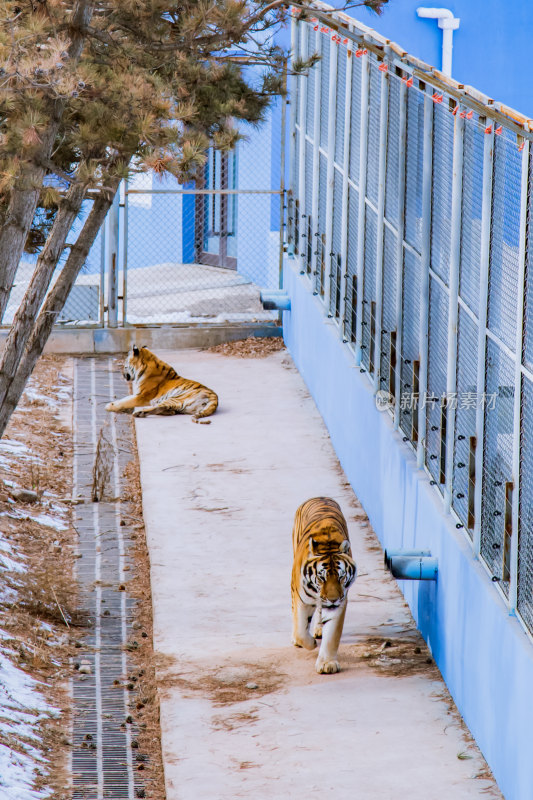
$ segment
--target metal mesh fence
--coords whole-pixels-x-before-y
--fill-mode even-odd
[[[319,132],[320,162],[314,173],[318,218],[314,249],[320,264],[331,214],[331,246],[328,254],[329,283],[317,267],[308,288],[324,296],[324,311],[335,319],[342,316],[339,334],[376,387],[390,393],[389,409],[405,440],[417,451],[418,463],[424,466],[501,592],[533,634],[533,462],[533,277],[533,247],[530,232],[533,173],[529,154],[533,137],[526,120],[508,116],[481,95],[433,73],[354,20],[334,15],[335,27],[328,27],[326,11],[318,18],[295,23],[296,28],[319,26],[323,59],[317,66],[321,94],[336,86],[334,138],[327,142],[327,104],[321,99]],[[381,137],[381,97],[388,97],[386,137]],[[325,186],[328,158],[335,161],[329,195]],[[347,218],[343,219],[343,187],[347,182]],[[380,187],[379,162],[385,163],[384,185]],[[336,70],[336,80],[330,83],[329,66]]]
[[[505,576],[504,563],[506,507],[506,495],[512,482],[513,423],[514,389],[514,365],[498,344],[491,339],[487,342],[484,450],[482,526],[481,531],[481,553],[496,580],[500,581],[503,590],[507,595],[509,590],[509,575]]]

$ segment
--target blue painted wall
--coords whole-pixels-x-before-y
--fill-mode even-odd
[[[324,318],[322,303],[310,293],[308,278],[299,275],[294,258],[285,260],[284,285],[291,298],[292,310],[283,314],[284,339],[324,419],[344,471],[364,507],[383,546],[428,549],[439,559],[438,582],[399,582],[417,624],[428,643],[451,694],[489,764],[507,800],[530,800],[533,796],[533,760],[531,756],[531,727],[533,716],[533,646],[515,617],[511,617],[483,566],[474,558],[470,544],[443,510],[442,501],[423,469],[418,471],[413,453],[394,429],[389,414],[377,411],[369,379],[355,368],[352,352],[340,341],[338,327]]]
[[[362,22],[399,44],[411,54],[441,69],[442,33],[435,20],[419,19],[416,14],[416,7],[447,7],[461,20],[459,29],[453,33],[453,58],[452,77],[460,82],[473,86],[496,100],[507,104],[524,114],[533,118],[533,84],[530,73],[529,56],[533,34],[533,2],[529,0],[515,0],[511,3],[499,0],[445,0],[441,3],[422,0],[391,0],[380,18],[366,8],[356,8],[351,13]]]

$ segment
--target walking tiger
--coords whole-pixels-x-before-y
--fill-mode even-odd
[[[308,500],[301,505],[296,512],[293,530],[293,541],[294,557],[291,585],[293,623],[293,644],[308,649],[315,649],[317,637],[322,639],[316,663],[316,672],[326,674],[336,673],[340,670],[337,653],[342,632],[347,603],[347,592],[356,577],[356,566],[352,556],[346,521],[337,502],[328,497],[316,497]],[[313,634],[308,631],[314,617]]]

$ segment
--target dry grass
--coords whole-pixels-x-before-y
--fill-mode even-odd
[[[29,505],[11,502],[9,487],[0,480],[0,510],[6,514],[3,518],[3,536],[26,567],[26,572],[3,572],[3,578],[10,595],[0,606],[0,625],[8,635],[3,641],[4,649],[17,666],[41,681],[41,690],[50,704],[61,712],[61,717],[41,720],[34,730],[45,761],[37,776],[36,787],[51,790],[54,800],[66,799],[69,780],[67,771],[70,729],[70,700],[67,690],[71,658],[75,655],[76,633],[73,626],[84,623],[77,606],[77,587],[73,578],[77,537],[71,522],[72,441],[68,414],[61,417],[54,402],[60,389],[71,385],[69,359],[47,356],[40,359],[31,381],[31,393],[23,398],[8,427],[4,437],[25,444],[28,450],[18,455],[5,454],[11,463],[3,478],[38,493],[40,500]],[[65,530],[58,530],[38,520],[59,516],[65,523]],[[18,738],[18,746],[23,752],[28,744]]]
[[[93,502],[98,502],[102,501],[110,496],[109,490],[110,480],[114,464],[114,449],[106,434],[106,426],[103,426],[100,431],[97,443],[92,473],[92,479],[91,494]]]
[[[218,353],[225,356],[244,358],[264,358],[274,353],[286,349],[282,337],[255,337],[251,336],[243,340],[239,340],[225,343],[208,348],[208,352]]]
[[[160,680],[160,685],[164,691],[176,687],[180,688],[184,696],[193,696],[198,693],[208,697],[214,706],[225,706],[261,697],[267,694],[278,691],[284,683],[286,676],[279,672],[278,666],[270,663],[240,663],[236,666],[230,665],[200,672],[196,669],[188,673],[183,671],[179,673],[169,670]]]

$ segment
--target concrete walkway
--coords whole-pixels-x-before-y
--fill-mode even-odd
[[[457,800],[500,796],[476,747],[470,741],[420,638],[394,581],[383,571],[381,550],[335,456],[324,425],[287,353],[281,352],[261,360],[239,359],[198,351],[160,352],[184,376],[200,380],[219,392],[220,406],[210,425],[193,425],[188,417],[137,419],[145,520],[151,558],[155,647],[159,657],[162,731],[167,800],[235,800],[287,800],[292,797],[373,800]],[[314,670],[316,654],[291,647],[290,581],[292,520],[301,501],[320,494],[335,497],[345,512],[360,576],[352,588],[340,652],[341,674],[320,677]]]

